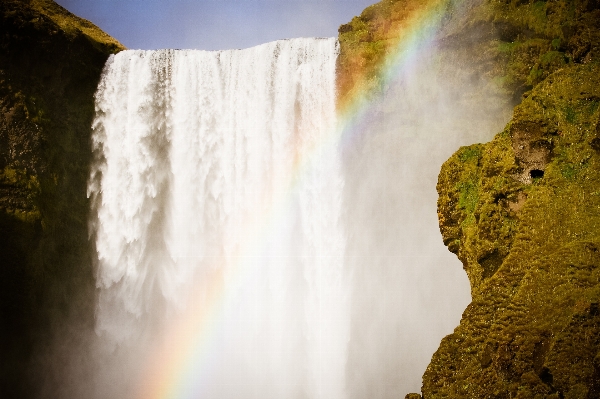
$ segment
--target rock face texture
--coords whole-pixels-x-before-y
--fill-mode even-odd
[[[515,110],[513,120],[492,142],[462,148],[444,164],[438,180],[438,213],[445,244],[461,259],[470,281],[473,301],[464,312],[460,326],[442,341],[424,376],[423,397],[524,398],[600,398],[600,252],[600,153],[593,147],[599,133],[600,65],[590,62],[585,64],[570,65],[552,74],[533,89]]]
[[[460,258],[470,280],[473,301],[465,311],[459,327],[442,341],[423,378],[423,398],[600,398],[600,240],[600,198],[600,159],[596,144],[600,133],[600,3],[567,1],[483,5],[498,15],[494,23],[511,42],[497,45],[511,47],[506,57],[507,83],[518,89],[519,84],[526,90],[522,103],[515,108],[512,120],[490,143],[461,148],[442,168],[438,183],[438,214],[445,245]],[[525,47],[527,52],[517,55]]]
[[[42,375],[53,378],[51,371],[41,370],[42,356],[52,350],[48,347],[53,334],[61,334],[59,327],[68,318],[79,319],[82,324],[93,322],[93,308],[79,303],[84,298],[93,303],[94,287],[87,238],[87,214],[86,183],[90,158],[90,128],[94,110],[93,96],[104,64],[109,54],[119,51],[124,47],[90,23],[73,15],[50,0],[1,0],[0,5],[0,356],[0,397],[15,398],[38,396],[33,387],[43,386]],[[84,314],[73,314],[75,308],[89,310]]]
[[[471,283],[473,299],[456,330],[442,341],[423,378],[422,398],[600,398],[600,2],[596,0],[484,0],[475,2],[426,0],[383,0],[339,28],[341,52],[338,62],[340,102],[363,90],[380,90],[382,61],[407,28],[415,14],[427,7],[442,7],[446,15],[438,44],[451,60],[471,71],[471,79],[490,79],[516,106],[511,122],[491,142],[462,148],[443,165],[438,182],[440,227],[446,246],[460,258]],[[92,330],[94,285],[87,232],[86,182],[90,159],[90,127],[94,112],[93,95],[106,58],[124,47],[86,21],[71,14],[50,0],[1,0],[0,9],[0,397],[15,398],[40,397],[39,387],[50,398],[60,377],[46,367],[45,354],[60,364],[63,348],[50,348],[54,336],[68,333],[61,326]]]
[[[443,166],[438,181],[438,216],[445,245],[461,259],[471,284],[472,300],[456,330],[442,341],[423,377],[422,398],[600,398],[600,2],[593,0],[514,1],[484,0],[480,2],[446,2],[446,18],[437,42],[442,51],[448,51],[448,58],[470,70],[473,79],[488,78],[516,105],[511,122],[489,143],[460,148]],[[342,98],[359,90],[377,90],[380,77],[377,61],[384,58],[393,40],[388,27],[397,24],[396,34],[402,37],[402,22],[434,2],[384,1],[370,7],[339,30],[341,46],[339,88]],[[408,394],[407,398],[418,398],[420,394]]]

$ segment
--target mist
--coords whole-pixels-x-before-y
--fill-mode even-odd
[[[442,165],[460,146],[489,141],[508,121],[511,109],[497,88],[463,64],[457,56],[436,46],[433,41],[411,57],[380,95],[373,100],[363,120],[348,129],[342,147],[345,186],[344,193],[345,216],[348,238],[345,264],[352,276],[351,301],[351,324],[347,372],[349,398],[394,398],[410,392],[420,392],[422,375],[441,339],[457,326],[462,313],[470,301],[470,289],[467,277],[458,258],[445,247],[439,230],[436,210],[437,194],[436,189],[437,177]]]
[[[171,356],[205,350],[180,345],[195,334],[204,336],[205,319],[211,327],[210,342],[196,367],[180,370],[181,390],[174,398],[395,398],[420,390],[422,375],[441,339],[455,328],[471,298],[468,280],[459,260],[443,246],[436,213],[436,183],[441,164],[461,146],[490,140],[507,123],[511,110],[498,88],[433,40],[420,48],[344,132],[336,145],[312,152],[318,141],[314,126],[330,131],[334,113],[334,39],[273,43],[243,52],[212,53],[163,51],[122,53],[116,64],[107,64],[97,99],[95,163],[89,182],[93,208],[89,234],[94,245],[97,286],[95,326],[67,325],[56,331],[56,344],[40,362],[50,366],[42,384],[45,397],[134,398],[172,371]],[[330,47],[309,60],[303,56],[324,43]],[[305,162],[304,175],[294,175],[294,165]],[[265,215],[278,220],[265,231]],[[213,293],[220,290],[231,292],[231,300]],[[287,194],[290,174],[297,186]],[[302,48],[299,58],[284,58]],[[222,94],[239,92],[239,99]],[[273,214],[263,212],[275,203]],[[108,138],[112,128],[119,135]],[[193,318],[206,313],[201,322]],[[264,80],[255,82],[255,72]]]

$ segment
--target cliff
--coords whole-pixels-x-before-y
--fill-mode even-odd
[[[461,2],[448,2],[437,43],[446,60],[460,61],[475,79],[488,79],[516,105],[511,122],[489,143],[460,148],[443,166],[438,180],[438,217],[445,245],[462,261],[471,285],[472,302],[464,312],[460,325],[442,341],[423,377],[422,398],[600,398],[600,152],[600,2],[592,0],[515,1],[485,0],[464,4],[467,13],[458,13]],[[381,80],[380,63],[403,33],[402,23],[434,1],[387,1],[371,6],[339,30],[341,46],[339,90],[343,98],[361,90],[378,91]],[[407,398],[421,397],[411,393]]]
[[[600,67],[595,61],[582,64],[573,64],[556,71],[533,89],[516,109],[510,124],[489,143],[462,148],[444,164],[438,180],[440,226],[446,245],[459,256],[469,277],[473,300],[464,313],[459,327],[444,339],[424,375],[423,397],[484,397],[597,398],[600,394],[600,312],[598,306],[600,298],[599,212],[600,206],[599,141]]]
[[[444,242],[462,261],[470,281],[473,301],[464,312],[460,326],[441,343],[424,376],[422,393],[425,398],[449,397],[600,398],[600,312],[598,306],[600,295],[599,219],[600,157],[600,113],[600,2],[557,2],[511,5],[500,11],[509,21],[512,15],[527,16],[528,12],[541,14],[545,24],[533,25],[529,36],[548,42],[547,51],[531,68],[526,82],[534,89],[525,93],[522,103],[515,108],[512,120],[490,143],[462,148],[442,166],[438,184],[438,214]],[[554,9],[568,10],[562,17],[555,17]],[[555,64],[552,71],[544,71],[545,61]],[[527,32],[515,23],[518,32]],[[506,69],[517,69],[513,62]]]
[[[485,0],[471,3],[424,0],[385,0],[370,7],[339,30],[341,51],[338,61],[340,104],[363,90],[382,90],[381,66],[387,53],[398,43],[415,13],[433,4],[446,10],[438,43],[449,59],[469,68],[471,78],[493,81],[499,93],[516,107],[511,122],[491,142],[462,148],[443,165],[438,182],[440,227],[446,246],[461,259],[472,286],[472,300],[456,330],[442,341],[423,378],[422,397],[491,398],[600,398],[600,239],[597,226],[600,221],[600,2],[596,0]],[[90,127],[94,111],[93,96],[106,58],[124,47],[88,22],[73,15],[50,0],[2,0],[0,8],[0,248],[0,397],[36,397],[39,386],[52,397],[52,386],[60,377],[40,358],[45,354],[60,362],[62,351],[49,346],[65,325],[92,330],[94,286],[87,235],[88,202],[86,198],[86,182],[90,159]],[[457,11],[466,6],[466,15]]]
[[[93,96],[104,64],[109,54],[120,51],[123,46],[90,23],[73,15],[50,0],[1,0],[0,5],[0,191],[0,350],[0,396],[13,398],[36,396],[33,388],[46,384],[40,376],[56,377],[51,370],[41,370],[41,358],[52,350],[49,346],[53,335],[61,334],[60,329],[66,319],[80,320],[75,325],[92,324],[94,289],[87,236],[88,203],[86,197],[86,184],[90,158],[90,128],[94,110]]]

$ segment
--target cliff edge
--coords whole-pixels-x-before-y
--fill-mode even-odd
[[[556,72],[535,88],[517,108],[509,125],[489,143],[462,148],[444,164],[438,181],[440,226],[446,244],[462,261],[471,283],[473,301],[465,311],[460,326],[442,342],[424,376],[423,397],[518,397],[595,398],[600,396],[600,269],[600,211],[600,126],[598,109],[600,104],[600,66],[595,61],[579,65],[571,65]]]
[[[39,381],[46,376],[50,380],[56,377],[51,370],[41,369],[43,362],[41,358],[51,351],[52,335],[61,334],[60,327],[66,319],[76,319],[80,325],[93,322],[93,308],[81,303],[94,300],[94,283],[87,238],[88,204],[86,198],[86,184],[91,156],[90,136],[94,107],[93,97],[104,64],[108,56],[123,49],[122,45],[89,22],[77,17],[50,0],[1,0],[0,5],[0,238],[0,359],[0,396],[14,398],[38,396],[32,387],[52,385],[52,381]],[[74,309],[89,311],[74,315]]]
[[[513,40],[509,43],[498,42],[498,46],[508,53],[504,69],[517,80],[520,75],[524,92],[522,102],[516,107],[511,122],[489,143],[463,147],[443,165],[438,182],[438,215],[444,243],[461,259],[470,281],[472,300],[454,333],[444,339],[424,374],[422,393],[424,398],[458,397],[473,398],[600,398],[600,235],[600,145],[600,3],[591,1],[549,1],[545,2],[488,2],[481,5]],[[530,53],[515,57],[525,46]],[[514,84],[509,77],[504,83]]]
[[[465,311],[459,327],[442,341],[423,378],[423,398],[459,397],[473,398],[600,398],[600,187],[600,4],[591,2],[565,2],[555,1],[515,6],[537,8],[546,16],[551,7],[561,6],[570,9],[571,16],[556,26],[561,27],[543,59],[560,59],[560,65],[551,73],[537,77],[536,65],[531,65],[530,76],[536,79],[520,105],[515,108],[512,120],[490,143],[463,147],[443,165],[438,182],[438,215],[444,242],[461,260],[471,283],[472,302]],[[576,42],[579,50],[568,52],[569,35],[573,29],[581,32]]]
[[[442,167],[437,185],[439,222],[445,245],[462,261],[471,285],[472,300],[455,332],[444,338],[424,374],[421,394],[408,394],[406,398],[600,398],[600,202],[600,3],[596,0],[485,0],[481,1],[447,1],[437,44],[446,61],[456,62],[468,70],[472,79],[488,79],[515,106],[512,120],[491,142],[460,148]],[[338,60],[338,88],[342,100],[361,90],[380,91],[382,61],[398,39],[402,40],[404,22],[436,1],[385,0],[372,6],[340,29],[341,54]]]

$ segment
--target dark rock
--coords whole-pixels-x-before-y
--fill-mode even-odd
[[[107,55],[124,49],[119,43],[88,22],[73,15],[51,0],[1,0],[0,5],[0,334],[0,396],[15,398],[39,397],[38,389],[45,384],[45,395],[53,396],[51,387],[60,383],[56,368],[44,368],[40,359],[49,356],[51,338],[57,335],[67,319],[77,319],[76,326],[89,329],[93,319],[94,282],[87,236],[87,213],[86,184],[90,158],[90,128],[94,110],[93,97]]]

